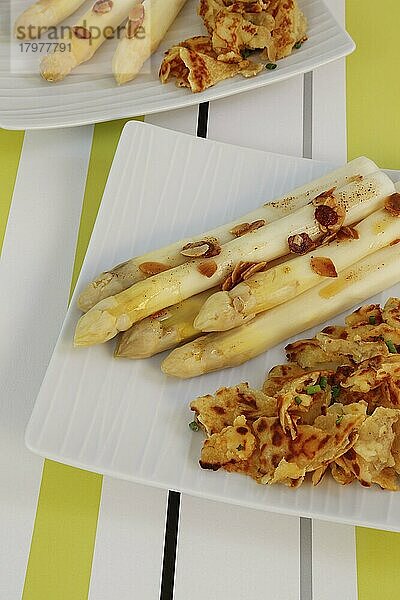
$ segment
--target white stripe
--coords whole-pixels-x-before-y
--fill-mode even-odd
[[[42,460],[28,451],[24,445],[24,430],[66,312],[89,155],[92,137],[92,126],[79,129],[47,132],[26,132],[0,264],[0,328],[1,334],[0,357],[0,408],[2,428],[0,439],[0,528],[1,532],[0,559],[1,596],[10,600],[21,597],[29,552],[42,470]]]
[[[314,89],[313,108],[313,158],[326,161],[344,163],[347,157],[346,134],[346,98],[345,75],[345,59],[341,59],[315,70],[313,74]],[[331,0],[328,4],[331,11],[339,22],[344,26],[345,18],[345,0]]]
[[[213,102],[210,107],[210,114],[208,135],[211,139],[253,148],[297,156],[302,156],[302,131],[303,119],[302,110],[303,76],[301,75],[275,85]]]
[[[313,521],[313,600],[357,600],[357,585],[355,539],[355,528],[351,526],[319,521]]]
[[[196,135],[197,127],[197,121],[198,107],[194,106],[172,111],[145,116],[145,122],[158,126],[188,134]]]
[[[357,577],[355,535],[353,526],[314,521],[313,526],[313,600],[335,600],[339,598],[345,600],[357,600]],[[346,137],[346,99],[345,76],[345,60],[340,60],[323,67],[314,72],[313,101],[313,158],[320,160],[327,160],[340,164],[345,162],[347,154]],[[345,18],[345,0],[331,0],[328,6],[340,23],[344,24]],[[337,575],[333,579],[327,574],[332,573],[332,564]]]
[[[158,600],[160,591],[167,492],[162,490],[104,477],[103,485],[89,595],[89,600],[109,600],[113,598],[120,600],[131,600],[136,597],[148,600]]]
[[[183,495],[182,503],[174,600],[214,599],[233,600],[264,598],[274,600],[298,600],[299,560],[298,550],[299,544],[299,518],[273,514],[190,497]]]

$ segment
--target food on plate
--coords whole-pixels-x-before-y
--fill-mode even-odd
[[[400,280],[399,266],[399,245],[395,243],[375,252],[341,272],[336,279],[330,278],[300,295],[257,316],[252,320],[240,327],[228,331],[208,334],[172,351],[162,364],[162,369],[166,374],[181,378],[188,378],[225,368],[239,365],[264,352],[277,344],[346,310],[372,295],[382,291]]]
[[[97,0],[92,6],[72,28],[71,34],[65,34],[61,41],[68,42],[68,49],[63,52],[58,50],[43,57],[40,66],[40,71],[43,78],[50,82],[58,82],[62,80],[77,66],[91,59],[100,46],[109,38],[113,36],[115,31],[127,18],[130,12],[136,5],[140,4],[139,0]]]
[[[143,4],[133,9],[125,29],[125,35],[118,45],[113,58],[112,67],[115,78],[118,84],[122,84],[132,80],[137,76],[146,60],[155,52],[174,20],[187,0],[144,0]],[[142,30],[142,35],[136,35],[140,26]]]
[[[174,76],[178,86],[190,88],[192,92],[200,92],[221,81],[239,74],[247,77],[254,76],[266,67],[272,69],[276,67],[275,61],[290,55],[294,48],[298,48],[306,38],[307,22],[298,5],[296,0],[276,0],[268,1],[258,0],[237,2],[233,0],[200,0],[199,13],[208,31],[208,36],[188,39],[174,46],[167,52],[160,69],[160,80],[165,83]],[[261,51],[256,62],[247,59],[256,51]]]
[[[199,15],[203,20],[209,35],[191,38],[175,45],[167,52],[160,69],[161,82],[166,82],[172,77],[176,77],[178,85],[190,87],[193,92],[198,92],[239,73],[246,77],[254,76],[265,68],[274,69],[276,65],[274,61],[289,55],[294,48],[298,48],[306,38],[307,23],[295,0],[243,0],[239,2],[232,0],[200,0]],[[123,84],[132,80],[137,76],[146,61],[157,49],[187,0],[97,0],[94,4],[72,28],[65,28],[60,41],[67,44],[66,50],[57,49],[43,58],[40,65],[40,72],[45,81],[60,82],[77,66],[91,59],[100,46],[126,21],[124,33],[117,46],[112,63],[112,70],[117,83]],[[15,24],[15,34],[18,39],[31,39],[39,36],[47,29],[60,23],[83,4],[83,0],[39,0],[20,15]],[[248,55],[258,50],[262,52],[257,62],[248,59]]]
[[[207,437],[203,445],[199,462],[202,469],[223,470],[249,475],[260,484],[282,483],[293,488],[300,486],[308,475],[313,485],[317,485],[329,470],[336,482],[343,485],[356,481],[367,488],[376,483],[380,488],[399,491],[400,459],[400,339],[400,299],[390,298],[383,309],[378,304],[363,306],[347,317],[345,326],[328,326],[313,338],[295,342],[287,347],[289,363],[274,367],[268,374],[262,390],[251,389],[246,383],[218,390],[215,395],[208,395],[197,398],[190,405],[196,416],[195,425],[203,429]],[[342,342],[344,346],[326,349],[320,338]],[[308,346],[306,367],[303,361],[302,345]],[[326,359],[321,365],[321,351],[326,353]]]
[[[400,238],[400,219],[392,215],[384,208],[374,212],[354,227],[343,227],[328,245],[321,246],[307,254],[298,256],[293,260],[259,272],[241,281],[230,290],[218,291],[207,299],[195,320],[194,325],[196,329],[206,332],[213,331],[224,331],[242,325],[244,321],[262,312],[291,299],[321,282],[324,277],[336,278],[340,272],[362,258]]]
[[[114,357],[134,359],[149,357],[174,347],[182,342],[191,340],[201,333],[192,325],[195,318],[203,304],[214,290],[208,290],[197,295],[191,297],[179,303],[152,315],[137,323],[119,336],[114,353]]]
[[[278,220],[264,225],[221,246],[218,239],[206,239],[184,246],[180,251],[192,260],[139,282],[116,295],[104,299],[82,316],[77,325],[74,342],[76,346],[87,346],[107,341],[122,331],[129,329],[136,322],[156,312],[224,282],[229,277],[239,263],[246,263],[246,268],[259,269],[256,263],[263,263],[285,255],[289,249],[298,253],[311,249],[315,242],[321,242],[344,226],[353,224],[382,206],[386,198],[395,192],[393,182],[382,172],[378,171],[339,188],[320,195],[316,200]],[[204,274],[205,262],[215,272],[210,276]]]
[[[160,78],[162,83],[166,83],[174,76],[179,87],[190,87],[192,92],[200,92],[224,80],[240,74],[244,77],[252,77],[264,69],[263,65],[247,59],[231,63],[218,60],[217,55],[211,44],[210,38],[203,36],[198,36],[184,41],[170,49],[163,61],[160,70]]]
[[[83,4],[85,0],[40,0],[27,8],[17,19],[14,26],[14,33],[18,40],[39,38],[49,27],[55,26],[60,23],[66,18],[72,14]]]
[[[138,281],[162,271],[179,265],[190,259],[181,253],[182,248],[188,244],[210,238],[216,238],[222,245],[266,222],[270,223],[286,215],[291,211],[302,207],[326,190],[336,187],[341,187],[350,182],[374,172],[378,169],[374,162],[365,157],[359,157],[340,168],[300,187],[289,194],[270,202],[230,223],[219,227],[198,236],[179,241],[168,246],[131,259],[101,274],[83,290],[78,299],[78,307],[85,312],[103,299],[116,294],[128,288]]]

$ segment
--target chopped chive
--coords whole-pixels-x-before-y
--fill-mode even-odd
[[[302,43],[303,42],[299,41],[295,43],[294,48],[296,49],[300,49],[302,45]]]
[[[321,392],[322,390],[321,386],[318,384],[314,385],[307,386],[306,391],[306,392],[308,395],[312,395],[316,393]]]
[[[199,431],[199,426],[197,422],[195,421],[193,421],[189,423],[189,427],[192,431],[196,432]]]
[[[252,53],[252,50],[248,49],[243,49],[241,52],[242,57],[245,59],[249,57]]]
[[[338,417],[336,419],[336,425],[339,425],[343,419],[344,415],[342,414],[343,415],[338,415]]]
[[[297,405],[300,405],[302,402],[302,398],[300,396],[296,396],[294,400]]]
[[[319,380],[319,384],[322,390],[325,390],[328,382],[328,378],[325,376],[321,376]]]
[[[374,315],[370,315],[369,318],[369,324],[374,325],[376,324],[376,317]]]
[[[277,64],[275,63],[268,63],[265,65],[266,69],[271,70],[273,70],[277,68]]]
[[[236,448],[237,450],[238,451],[243,451],[245,449],[243,445],[242,444],[238,444],[240,445]]]
[[[392,341],[390,340],[385,340],[385,343],[390,353],[396,354],[398,353],[396,347]]]
[[[340,395],[340,386],[338,385],[336,385],[332,387],[331,392],[332,397],[335,401]]]

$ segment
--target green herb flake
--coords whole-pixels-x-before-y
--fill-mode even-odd
[[[344,415],[342,414],[343,415],[338,415],[336,419],[336,424],[337,426],[340,425],[341,421],[342,422]]]
[[[397,354],[397,349],[393,342],[390,340],[385,340],[385,343],[390,353]]]
[[[294,46],[295,49],[300,49],[302,45],[302,43],[303,42],[299,41],[295,43]]]
[[[275,63],[267,63],[265,66],[267,70],[275,70],[277,68],[277,64]]]
[[[302,398],[300,396],[296,396],[294,399],[295,403],[298,405],[300,405],[302,402]]]
[[[192,431],[196,432],[199,431],[199,426],[197,422],[195,421],[193,421],[189,423],[189,427]]]
[[[236,448],[237,450],[238,451],[242,451],[246,448],[241,444],[238,444],[240,445]]]
[[[242,57],[245,59],[246,59],[253,53],[252,50],[248,49],[243,49],[241,52]]]
[[[335,400],[339,398],[341,390],[339,385],[336,385],[332,387],[331,391],[332,399]]]
[[[308,395],[312,395],[322,391],[321,385],[317,384],[316,385],[312,385],[308,386],[307,385],[306,392]]]
[[[321,376],[319,380],[319,384],[322,390],[325,390],[328,382],[328,378],[325,376]]]
[[[370,315],[369,318],[369,324],[372,325],[376,325],[376,317],[374,315]]]

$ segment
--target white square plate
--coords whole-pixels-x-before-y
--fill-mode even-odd
[[[200,139],[132,121],[125,127],[115,158],[77,287],[27,429],[26,442],[30,449],[44,456],[79,467],[121,478],[260,509],[400,530],[400,494],[379,490],[377,486],[367,490],[356,483],[342,488],[327,477],[320,486],[313,488],[308,483],[296,490],[278,486],[260,486],[248,477],[222,472],[202,471],[197,464],[204,434],[191,432],[187,426],[194,416],[187,404],[198,395],[213,392],[219,387],[247,381],[254,386],[260,386],[267,370],[275,364],[285,362],[284,343],[240,367],[185,381],[166,377],[160,370],[162,356],[134,361],[112,359],[113,343],[84,349],[73,349],[73,332],[80,314],[76,306],[77,295],[90,280],[101,271],[130,257],[227,222],[277,196],[330,170],[332,165],[304,159],[282,156]],[[382,295],[400,295],[400,286]]]
[[[239,76],[221,83],[200,94],[193,94],[188,90],[176,87],[174,81],[164,85],[159,82],[158,72],[164,52],[175,43],[205,32],[201,20],[196,13],[198,0],[189,0],[164,39],[158,51],[135,81],[121,87],[116,85],[111,74],[111,61],[116,42],[112,40],[103,45],[92,60],[80,67],[63,82],[56,84],[45,83],[37,74],[40,54],[24,54],[31,74],[10,74],[10,36],[6,29],[10,0],[0,0],[0,14],[5,16],[0,24],[0,81],[2,92],[0,96],[0,127],[11,129],[29,129],[73,126],[170,110],[231,95],[286,79],[297,74],[313,70],[317,67],[351,53],[356,48],[348,34],[337,23],[322,0],[298,0],[309,21],[309,40],[289,57],[279,61],[277,70],[271,71],[265,70],[255,77],[247,79]],[[33,0],[13,0],[13,15],[17,15],[30,4]],[[75,15],[64,22],[71,25],[77,20]],[[13,53],[18,52],[18,42],[13,39]],[[84,13],[88,3],[76,14]],[[94,70],[103,74],[93,74]]]

